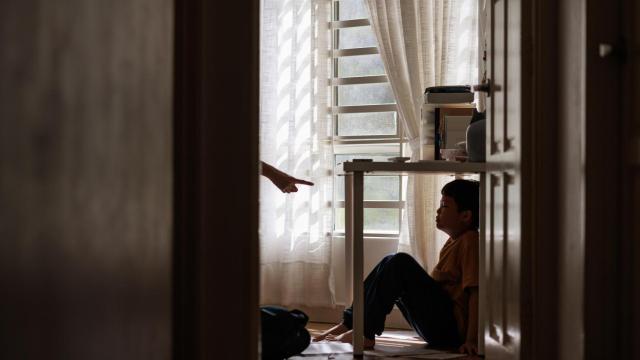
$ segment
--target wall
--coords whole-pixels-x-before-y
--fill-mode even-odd
[[[620,297],[629,285],[623,281],[623,274],[620,268],[623,218],[622,207],[623,199],[628,196],[622,192],[620,144],[623,138],[620,126],[625,122],[621,110],[621,100],[624,95],[621,91],[621,60],[616,54],[600,55],[600,46],[606,44],[616,46],[621,37],[619,1],[608,3],[593,0],[585,2],[585,44],[583,51],[585,62],[584,72],[585,86],[584,108],[585,112],[584,153],[584,196],[585,202],[584,227],[584,359],[624,358],[619,339],[624,333],[620,303]]]
[[[621,129],[623,135],[621,159],[623,159],[622,170],[623,217],[622,222],[623,234],[622,238],[620,266],[623,284],[637,284],[640,280],[640,224],[637,220],[640,216],[640,211],[638,207],[640,203],[640,118],[637,114],[637,108],[640,101],[640,92],[637,85],[640,78],[640,5],[634,0],[623,0],[622,5],[622,29],[627,53],[623,63],[622,75],[623,83],[622,115],[623,123]],[[640,341],[640,311],[637,305],[640,301],[640,286],[623,286],[619,304],[621,311],[622,322],[621,327],[623,331],[621,335],[620,346],[623,350],[622,357],[640,359],[640,350],[637,345]]]
[[[171,355],[171,270],[172,148],[171,133],[172,111],[172,0],[87,1],[81,0],[9,0],[0,3],[0,208],[0,359],[164,359]]]

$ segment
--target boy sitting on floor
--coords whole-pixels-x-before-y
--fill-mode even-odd
[[[384,257],[366,278],[364,286],[364,344],[368,349],[375,345],[375,335],[383,333],[386,315],[391,312],[393,305],[397,305],[405,318],[413,328],[431,347],[457,348],[461,353],[477,354],[478,302],[479,182],[467,180],[455,180],[446,184],[441,191],[442,195],[436,218],[436,227],[451,236],[440,251],[439,261],[430,276],[409,254],[401,253]],[[352,342],[352,307],[344,311],[342,322],[316,337],[313,341],[328,340],[333,341]]]

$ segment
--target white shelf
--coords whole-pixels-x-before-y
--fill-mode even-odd
[[[482,173],[487,171],[487,164],[483,162],[460,162],[437,160],[432,161],[408,162],[347,162],[343,163],[343,168],[344,172],[400,172],[411,173],[418,172],[455,174],[464,173]]]

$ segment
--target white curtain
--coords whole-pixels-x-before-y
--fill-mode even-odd
[[[333,302],[330,261],[332,218],[332,152],[327,137],[330,126],[327,114],[327,48],[328,1],[304,0],[263,0],[261,13],[260,94],[261,98],[260,121],[260,154],[262,160],[293,176],[310,180],[316,184],[312,187],[300,185],[297,193],[283,194],[265,178],[261,179],[260,196],[261,304],[331,306]]]
[[[397,102],[399,115],[410,142],[413,160],[418,160],[420,112],[424,89],[428,86],[470,84],[477,82],[477,0],[367,0],[371,23],[377,38],[379,50]],[[429,271],[435,265],[444,236],[435,227],[435,211],[438,205],[440,185],[446,180],[442,176],[410,176],[407,194],[407,207],[404,213],[399,250],[411,252]]]

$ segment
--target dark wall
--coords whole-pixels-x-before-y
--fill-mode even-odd
[[[173,8],[171,0],[129,0],[107,1],[66,0],[8,0],[0,3],[0,359],[160,359],[170,357],[171,351],[172,105]]]
[[[620,252],[619,268],[622,276],[620,280],[622,284],[640,284],[640,276],[640,215],[640,154],[640,118],[638,114],[638,105],[640,101],[640,91],[637,84],[640,79],[640,4],[634,0],[622,0],[622,32],[627,54],[623,59],[622,74],[622,125],[620,130],[622,134],[622,140],[621,156],[623,163],[621,175],[623,200],[621,226],[623,231]],[[640,359],[640,349],[637,345],[640,341],[640,310],[637,305],[640,301],[640,286],[623,286],[619,304],[622,320],[620,346],[622,350],[620,358],[627,358]]]
[[[582,167],[584,178],[584,303],[584,333],[583,338],[585,359],[626,358],[620,341],[626,334],[622,321],[625,309],[621,307],[621,297],[631,283],[622,281],[626,275],[621,270],[622,220],[625,214],[621,212],[624,198],[630,195],[622,193],[621,180],[622,155],[619,150],[624,138],[620,128],[625,122],[621,116],[622,97],[627,95],[621,92],[621,59],[615,54],[600,54],[600,46],[606,44],[615,45],[622,38],[621,25],[620,1],[606,3],[596,0],[587,0],[584,9],[585,53],[584,70],[585,87],[584,94],[584,161]]]

